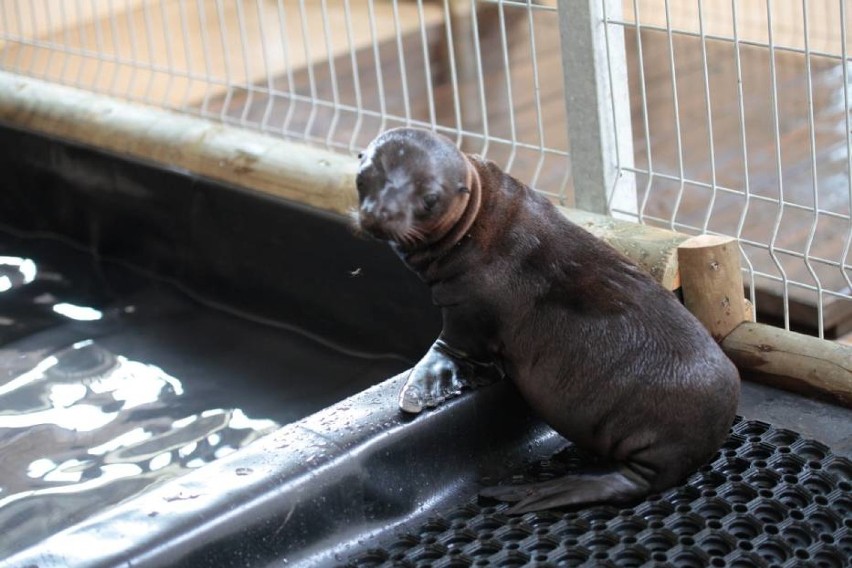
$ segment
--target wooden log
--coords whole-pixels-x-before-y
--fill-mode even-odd
[[[116,154],[162,164],[170,168],[184,169],[203,176],[343,214],[358,204],[354,187],[356,161],[351,157],[291,142],[248,130],[221,125],[209,120],[122,101],[93,93],[0,71],[0,121],[13,126],[67,139]]]
[[[67,139],[116,154],[187,170],[199,175],[344,215],[358,205],[355,184],[356,160],[352,157],[292,142],[250,130],[221,125],[202,118],[174,113],[9,73],[0,71],[0,121],[13,126]],[[605,241],[636,262],[671,291],[679,287],[676,247],[688,236],[663,229],[637,224],[583,211],[560,208],[566,217]]]
[[[828,399],[852,408],[852,347],[762,324],[747,322],[741,324],[722,341],[723,350],[748,378],[774,386]]]
[[[608,243],[648,272],[667,289],[675,290],[681,286],[681,278],[678,261],[678,246],[690,238],[690,236],[668,230],[618,219],[608,216],[575,209],[559,208],[567,218]]]
[[[678,246],[678,258],[684,302],[685,306],[704,324],[716,340],[720,341],[740,324],[748,319],[743,294],[743,286],[739,250],[735,238],[710,235],[702,235],[686,240]]]

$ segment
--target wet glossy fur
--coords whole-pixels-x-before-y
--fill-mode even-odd
[[[532,408],[561,435],[611,461],[613,467],[603,472],[574,475],[540,485],[488,488],[482,495],[517,502],[511,512],[603,501],[627,502],[673,485],[710,458],[723,441],[735,414],[739,392],[738,372],[703,327],[671,294],[621,254],[564,218],[546,199],[500,170],[495,164],[470,155],[466,157],[477,173],[481,204],[469,229],[447,249],[396,247],[401,257],[431,288],[434,302],[443,309],[444,328],[440,338],[451,350],[433,347],[412,373],[412,388],[438,394],[427,402],[439,402],[475,379],[476,363],[490,362],[511,378]],[[371,148],[375,158],[394,143],[393,130]],[[405,132],[411,144],[432,134]],[[376,191],[377,176],[365,190]],[[455,374],[456,383],[445,385],[448,376]]]

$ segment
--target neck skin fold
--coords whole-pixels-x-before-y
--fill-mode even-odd
[[[459,219],[447,233],[444,237],[429,247],[431,253],[437,256],[441,255],[457,244],[470,230],[478,214],[481,204],[481,188],[478,174],[469,160],[465,159],[467,164],[468,171],[467,184],[470,192],[467,204]]]
[[[463,239],[472,227],[478,215],[482,199],[481,185],[478,173],[469,159],[465,157],[468,172],[467,179],[467,186],[471,192],[464,210],[458,220],[442,238],[424,249],[411,252],[405,255],[406,261],[413,266],[420,265],[425,262],[433,262],[445,254]]]

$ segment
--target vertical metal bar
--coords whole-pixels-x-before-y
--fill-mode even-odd
[[[426,30],[426,24],[423,7],[423,0],[417,0],[418,13],[423,57],[427,96],[429,119],[429,123],[434,131],[437,124],[431,64],[431,60],[428,43],[428,36]]]
[[[401,83],[402,97],[404,108],[405,125],[410,127],[412,118],[411,109],[406,66],[405,61],[404,50],[398,4],[398,0],[391,0],[392,10],[392,14],[394,22],[396,44],[397,46],[397,55],[400,72],[399,74]]]
[[[740,137],[743,154],[743,186],[745,201],[737,226],[736,235],[740,247],[741,257],[747,264],[749,296],[753,309],[753,317],[755,317],[758,309],[756,298],[756,290],[754,274],[754,267],[748,255],[741,244],[742,236],[750,209],[751,199],[748,152],[746,129],[746,123],[740,41],[738,26],[737,0],[731,0],[732,10],[737,86],[737,93],[740,129]]]
[[[90,86],[94,90],[99,90],[98,80],[101,76],[103,66],[103,62],[105,53],[102,33],[100,19],[97,15],[97,6],[94,0],[90,0],[90,4],[93,16],[92,23],[94,30],[95,44],[97,53],[94,80]],[[116,75],[113,71],[112,76]]]
[[[151,95],[156,76],[156,72],[154,69],[156,61],[156,57],[154,53],[154,43],[152,33],[152,28],[149,5],[148,3],[143,3],[143,16],[148,57],[148,78],[143,99],[147,104],[152,104]]]
[[[51,45],[47,50],[47,61],[45,61],[44,68],[41,74],[43,79],[47,79],[49,76],[48,74],[50,70],[50,63],[53,59],[53,55],[56,51],[51,41]],[[32,27],[34,34],[38,24],[38,20],[36,17],[36,11],[34,6],[30,11],[30,24]],[[50,18],[50,11],[45,4],[44,19],[47,23],[47,30],[53,30],[53,24]]]
[[[679,187],[672,213],[670,221],[670,227],[674,229],[679,210],[683,197],[685,186],[684,161],[683,154],[682,131],[680,117],[677,76],[674,54],[673,29],[672,29],[669,0],[665,0],[665,8],[666,28],[669,51],[669,65],[671,77],[671,81],[675,127]]]
[[[165,3],[160,3],[160,12],[163,22],[163,26],[161,29],[164,39],[166,50],[166,55],[167,63],[166,67],[168,71],[167,76],[167,81],[163,96],[162,103],[164,107],[168,107],[173,106],[170,101],[170,95],[175,75],[175,65],[171,33],[168,12],[167,14]]]
[[[465,135],[461,139],[462,149],[466,151],[471,150],[472,137],[478,136],[482,129],[483,118],[481,112],[481,106],[477,100],[479,73],[479,62],[476,56],[478,52],[478,34],[474,31],[476,15],[476,3],[472,0],[451,0],[448,27],[453,32],[451,37],[452,43],[451,63],[455,65],[455,83],[459,89],[453,92],[454,100],[458,102],[461,120],[459,128]]]
[[[10,24],[11,19],[8,12],[12,7],[6,2],[0,2],[0,29],[3,33],[3,37],[7,39],[13,37],[12,28]],[[0,59],[0,67],[6,70],[9,66],[8,60],[11,49],[5,49],[0,52],[2,55],[2,59]],[[60,10],[64,10],[63,4],[60,4]]]
[[[511,172],[517,149],[517,136],[514,109],[515,104],[513,94],[511,68],[504,6],[502,2],[498,4],[499,25],[501,34],[501,41],[505,81],[506,95],[507,99],[506,106],[510,130],[510,153],[503,168],[508,172]]]
[[[325,141],[326,148],[330,148],[333,140],[340,114],[340,100],[338,84],[338,79],[335,65],[333,48],[331,40],[332,32],[328,17],[327,0],[322,0],[321,7],[323,19],[323,28],[325,40],[327,63],[329,68],[330,80],[332,91],[333,115],[329,125]]]
[[[768,36],[768,43],[770,62],[771,104],[775,143],[775,150],[776,172],[778,179],[778,210],[773,227],[773,231],[768,246],[769,253],[773,263],[781,275],[783,295],[782,299],[785,329],[790,329],[789,298],[789,282],[785,271],[778,257],[776,250],[776,244],[780,227],[784,212],[785,200],[784,195],[781,146],[780,123],[778,99],[777,76],[772,14],[772,0],[766,0]]]
[[[14,2],[16,20],[16,24],[18,29],[18,35],[21,39],[25,38],[25,34],[23,22],[23,17],[21,13],[20,5],[18,2]],[[32,47],[25,47],[19,43],[15,59],[15,63],[14,67],[19,74],[22,70],[21,61],[24,51],[32,51]],[[79,0],[78,1],[77,5],[77,10],[80,11]],[[79,73],[78,75],[78,85],[79,83]]]
[[[802,0],[802,9],[804,40],[807,93],[808,123],[812,179],[813,185],[813,218],[804,250],[804,262],[809,273],[816,283],[817,291],[817,316],[818,336],[824,339],[824,316],[823,303],[824,297],[823,288],[819,277],[811,263],[811,252],[818,225],[820,208],[818,174],[817,168],[814,114],[814,107],[811,54],[810,48],[808,0]]]
[[[11,7],[7,3],[3,2],[0,5],[0,36],[7,40],[14,35],[13,34],[9,26],[9,22],[10,20],[6,11]],[[7,59],[11,50],[7,49],[0,50],[0,68],[7,68],[8,66]]]
[[[718,191],[717,183],[715,147],[712,108],[710,91],[709,68],[707,52],[707,45],[706,30],[704,22],[703,0],[698,0],[698,8],[699,28],[701,47],[705,105],[710,166],[711,182],[711,197],[706,210],[701,232],[707,233]]]
[[[348,149],[350,153],[354,151],[358,143],[358,138],[363,121],[363,100],[361,91],[359,65],[358,64],[353,33],[350,0],[344,0],[344,12],[346,24],[346,32],[351,64],[353,72],[353,86],[355,99],[356,113],[356,119],[349,142]],[[420,0],[421,18],[422,23],[422,0]]]
[[[273,94],[274,90],[274,82],[272,74],[272,67],[269,58],[268,34],[266,30],[266,20],[264,12],[262,0],[255,0],[255,10],[258,22],[261,46],[262,62],[266,80],[266,103],[265,108],[260,120],[259,127],[262,132],[268,130],[268,124],[274,105],[275,99]]]
[[[118,45],[118,40],[117,17],[114,5],[112,0],[108,0],[108,9],[110,16],[110,31],[112,42],[113,58],[116,62],[115,70],[112,75],[109,89],[109,93],[114,97],[117,93],[117,81],[121,67],[118,62],[118,58],[120,51]],[[53,27],[49,23],[49,27]]]
[[[240,124],[244,126],[248,124],[248,119],[254,98],[253,71],[249,54],[249,45],[248,34],[246,29],[244,9],[242,0],[236,0],[237,25],[237,29],[240,39],[240,50],[243,62],[242,68],[246,94],[243,103],[243,109],[240,115]]]
[[[619,124],[630,124],[629,106],[627,116],[619,116],[619,104],[614,96],[609,105],[612,117],[614,149],[617,175],[614,183],[617,184],[622,175],[625,175],[621,158],[619,128]],[[613,215],[636,219],[638,207],[635,184],[635,173],[631,171],[625,174],[633,181],[629,187],[633,192],[632,198],[626,202],[630,208],[628,211],[622,211],[612,204],[617,200],[622,199],[619,195],[617,186],[615,185],[608,191],[607,208]],[[607,78],[611,86],[614,82],[613,69],[611,62],[613,50],[612,39],[610,33],[609,16],[607,10],[607,5],[604,1],[602,7],[604,26],[604,43],[607,65]],[[619,26],[619,56],[624,57],[626,47],[623,38],[623,28]],[[631,168],[633,164],[632,158],[630,162]]]
[[[443,4],[446,33],[447,49],[450,66],[450,77],[453,96],[453,105],[457,131],[456,144],[461,146],[464,127],[462,120],[460,97],[454,38],[452,20],[452,8],[448,0],[444,0]]]
[[[80,63],[77,70],[77,75],[73,85],[78,88],[84,88],[83,83],[83,74],[87,61],[86,55],[84,55],[84,51],[86,36],[82,27],[77,27],[77,33],[79,41]],[[84,21],[83,11],[81,7],[81,0],[77,0],[74,4],[78,22],[79,21]],[[18,70],[20,67],[20,58],[21,50],[18,53]]]
[[[179,0],[179,13],[181,33],[181,42],[183,46],[184,54],[185,67],[187,75],[185,90],[179,108],[184,111],[189,112],[189,99],[193,82],[192,76],[195,74],[190,47],[191,41],[187,25],[188,18],[186,9],[185,0]]]
[[[618,169],[619,162],[623,168],[633,168],[633,150],[623,30],[620,26],[610,36],[610,58],[607,58],[605,21],[603,15],[603,2],[611,18],[620,19],[622,0],[558,0],[558,9],[567,114],[576,207],[593,212],[608,213],[610,202],[613,208],[635,214],[637,210],[635,179],[633,175]],[[616,104],[615,114],[610,111],[610,104]],[[610,198],[613,193],[617,194],[616,200],[611,202]],[[620,126],[615,128],[613,113]]]
[[[471,0],[471,30],[472,40],[474,47],[474,56],[476,64],[476,68],[478,91],[478,96],[480,103],[481,131],[483,139],[483,143],[479,151],[482,156],[487,157],[490,144],[490,135],[489,120],[487,108],[487,100],[485,90],[485,83],[481,50],[479,28],[479,22],[477,4],[477,0]]]
[[[228,47],[227,31],[227,27],[222,0],[217,0],[216,5],[216,10],[219,27],[219,37],[223,55],[223,61],[225,73],[226,93],[219,115],[219,119],[223,122],[227,122],[229,108],[233,95],[233,77],[231,70],[230,51]]]
[[[532,0],[527,0],[526,7],[528,22],[531,62],[533,74],[533,86],[538,144],[538,150],[539,156],[536,167],[529,183],[531,187],[535,188],[538,184],[538,179],[542,170],[545,158],[545,147],[543,119],[541,100],[541,91],[536,44],[536,36],[534,22],[533,7]]]
[[[840,4],[841,50],[842,58],[841,63],[843,82],[843,99],[845,119],[847,170],[847,182],[848,186],[847,199],[847,213],[852,217],[852,117],[850,117],[850,106],[849,87],[850,83],[849,70],[849,56],[847,40],[847,25],[846,0],[839,0]],[[849,274],[852,268],[847,262],[852,244],[852,221],[848,225],[846,238],[839,264],[841,273],[846,282],[847,290],[852,291],[852,281]]]
[[[286,115],[281,128],[282,135],[288,135],[290,131],[290,124],[295,113],[296,107],[295,94],[295,80],[290,56],[289,39],[290,35],[288,31],[286,11],[284,0],[278,0],[277,4],[282,52],[287,79],[290,98]]]
[[[134,28],[132,15],[130,10],[125,12],[125,19],[128,29],[128,37],[130,41],[131,64],[130,65],[130,76],[128,81],[127,90],[125,97],[132,100],[132,94],[135,88],[138,66],[138,50],[136,38],[136,33]],[[61,13],[64,19],[65,13],[63,7]],[[64,75],[65,67],[63,64],[63,77]],[[59,6],[65,6],[64,1]]]
[[[653,159],[653,154],[651,146],[650,127],[649,123],[647,89],[644,68],[644,62],[641,19],[638,0],[633,0],[634,23],[638,61],[639,84],[642,103],[643,131],[645,142],[645,150],[647,166],[647,178],[642,201],[638,209],[638,221],[643,223],[643,216],[650,198],[653,185],[654,174]]]
[[[203,0],[196,0],[196,6],[198,10],[198,15],[200,27],[200,33],[205,76],[205,90],[201,105],[200,112],[203,116],[207,116],[209,113],[208,107],[209,103],[210,87],[211,80],[213,79],[212,75],[210,57],[210,45],[206,15]]]
[[[376,26],[374,0],[368,0],[368,12],[373,52],[379,101],[380,117],[380,122],[379,131],[384,131],[387,123],[387,109],[386,105],[384,84],[378,38]]]
[[[310,40],[311,30],[308,24],[306,9],[304,0],[299,0],[299,11],[302,30],[303,46],[305,57],[305,65],[307,70],[311,103],[311,110],[309,114],[303,134],[304,139],[309,140],[317,112],[317,103],[318,99],[317,86],[314,70],[314,66],[310,44]]]

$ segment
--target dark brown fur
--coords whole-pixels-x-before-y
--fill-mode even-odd
[[[477,375],[508,375],[534,410],[561,435],[612,462],[612,468],[602,473],[573,475],[541,485],[489,488],[483,495],[515,502],[512,512],[601,501],[624,502],[670,487],[708,459],[722,443],[735,414],[739,392],[738,372],[700,323],[670,293],[620,253],[563,217],[549,201],[489,162],[459,153],[474,170],[468,189],[481,202],[470,225],[450,243],[439,237],[440,246],[402,246],[392,243],[403,260],[431,287],[434,303],[442,308],[444,327],[438,341],[413,369],[399,404],[409,412],[437,404],[478,379]],[[371,160],[385,159],[385,169],[415,166],[417,183],[434,167],[391,160],[383,153],[400,145],[437,144],[446,152],[455,147],[447,140],[422,131],[403,129],[387,132],[371,145]],[[372,171],[370,187],[362,187],[361,198],[381,192],[382,172]],[[405,195],[405,190],[384,192],[388,199]]]

